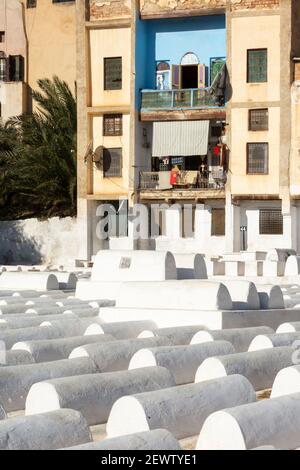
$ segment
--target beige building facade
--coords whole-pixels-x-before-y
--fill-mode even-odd
[[[115,205],[117,218],[125,204],[129,208],[138,203],[150,208],[152,204],[166,204],[163,215],[158,218],[159,232],[155,241],[156,249],[171,248],[175,251],[226,252],[266,250],[272,247],[290,247],[300,250],[299,220],[300,178],[299,152],[300,86],[300,11],[297,1],[289,0],[178,0],[173,1],[151,0],[98,1],[77,2],[77,68],[79,133],[78,138],[78,214],[83,240],[81,257],[88,260],[99,248],[116,247],[140,247],[132,236],[130,209],[127,233],[104,242],[97,236],[97,226],[103,215],[102,206],[107,203]],[[192,233],[184,231],[184,215],[181,211],[185,205],[192,209]]]
[[[159,218],[159,236],[155,239],[157,249],[169,247],[176,251],[230,252],[244,250],[265,250],[271,246],[300,248],[298,199],[300,194],[299,137],[299,104],[296,71],[300,54],[299,27],[299,8],[293,0],[206,0],[167,1],[157,0],[91,2],[77,2],[77,74],[79,97],[78,207],[84,242],[81,257],[88,258],[102,247],[136,247],[129,224],[127,235],[104,243],[97,236],[97,225],[102,216],[101,205],[113,202],[117,210],[125,204],[130,207],[139,202],[150,208],[151,204],[168,204],[163,216]],[[173,204],[190,206],[193,214],[193,234],[183,232],[184,215],[171,208]],[[222,102],[212,99],[209,94],[220,89],[222,62],[226,64],[226,99]],[[121,81],[118,86],[104,84],[105,77],[111,73]],[[112,129],[122,120],[122,129],[107,136],[105,123],[110,122]],[[214,68],[220,61],[221,66],[217,77]],[[199,148],[200,140],[206,142]]]
[[[75,94],[76,70],[76,25],[75,0],[66,0],[62,2],[58,0],[0,0],[0,62],[1,116],[4,120],[32,109],[31,90],[37,88],[37,80],[44,78],[51,78],[55,75],[67,82]]]

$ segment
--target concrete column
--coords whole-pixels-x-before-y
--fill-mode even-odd
[[[166,230],[166,234],[169,239],[176,240],[180,238],[181,238],[181,212],[179,206],[175,205],[165,211]]]
[[[89,203],[86,198],[88,190],[92,190],[92,187],[88,187],[90,167],[83,161],[87,151],[89,143],[89,139],[87,107],[89,98],[88,95],[88,88],[87,61],[89,56],[88,51],[88,34],[85,26],[86,14],[86,1],[76,1],[77,45],[77,73],[76,81],[78,112],[78,127],[77,142],[78,156],[77,169],[78,181],[77,186],[78,190],[77,211],[77,224],[78,258],[85,260],[89,259],[91,252],[91,231],[89,213]]]
[[[296,207],[291,205],[289,199],[285,205],[284,202],[282,206],[283,218],[283,236],[285,241],[285,245],[290,248],[297,250],[297,211]]]
[[[205,246],[207,240],[210,236],[211,232],[211,213],[206,209],[204,204],[197,204],[195,214],[195,237],[199,243],[200,246]]]
[[[92,245],[91,228],[91,221],[89,215],[89,202],[84,198],[78,198],[77,203],[77,227],[78,249],[78,259],[87,260],[90,258],[91,249]]]
[[[226,194],[225,209],[225,225],[226,247],[226,251],[230,253],[230,252],[234,252],[234,212],[232,204],[231,195],[228,191]]]

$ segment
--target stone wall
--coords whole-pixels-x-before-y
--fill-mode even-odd
[[[234,10],[247,9],[271,9],[276,8],[279,6],[280,0],[231,0],[231,8],[234,12]]]
[[[11,264],[34,265],[42,264],[53,265],[61,264],[67,266],[74,266],[74,262],[78,255],[78,225],[76,219],[71,217],[60,219],[56,217],[44,221],[40,221],[36,219],[31,219],[16,221],[4,221],[0,222],[0,264],[10,265]]]
[[[109,19],[114,18],[127,17],[131,15],[131,0],[90,0],[90,21],[94,21],[104,19]]]
[[[215,9],[225,9],[229,2],[226,0],[140,0],[140,7],[142,16],[155,16],[164,15],[169,16],[173,15],[177,16],[184,15],[194,12],[198,14],[203,10],[203,13],[210,12]],[[231,0],[231,11],[254,9],[265,9],[276,8],[279,6],[280,0]]]

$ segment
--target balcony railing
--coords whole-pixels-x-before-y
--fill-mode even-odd
[[[201,88],[203,89],[169,90],[142,90],[142,110],[181,109],[192,109],[211,108],[213,107],[218,108],[220,107],[215,96],[212,92],[211,88]]]
[[[223,167],[216,167],[211,171],[209,172],[208,176],[200,174],[198,171],[182,171],[178,172],[176,184],[170,185],[170,171],[148,172],[140,172],[140,190],[190,190],[205,189],[222,190],[225,188],[226,180],[226,174],[223,169]]]

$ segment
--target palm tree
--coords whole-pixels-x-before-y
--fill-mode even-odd
[[[33,98],[36,103],[36,110],[31,114],[27,114],[13,118],[4,126],[0,126],[0,166],[2,161],[5,168],[4,174],[6,179],[5,194],[8,199],[14,195],[13,200],[22,206],[22,216],[35,215],[41,217],[75,215],[76,211],[76,138],[77,127],[76,102],[67,84],[54,76],[53,80],[43,79],[38,81],[40,90],[32,93]]]

